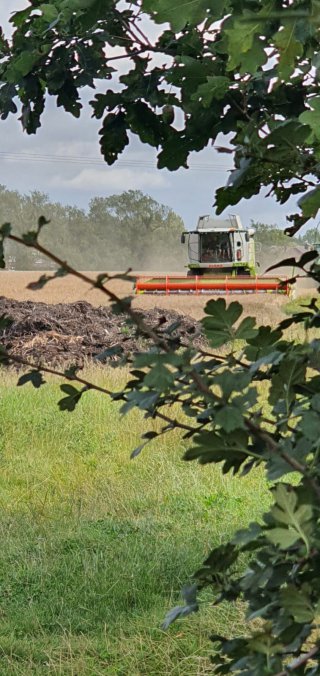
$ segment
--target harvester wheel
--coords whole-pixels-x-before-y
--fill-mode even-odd
[[[201,276],[203,275],[203,271],[202,269],[198,269],[194,268],[195,269],[189,269],[187,272],[187,277]]]
[[[237,276],[241,276],[250,277],[252,276],[250,272],[247,268],[237,268]]]

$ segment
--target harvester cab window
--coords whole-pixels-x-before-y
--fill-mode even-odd
[[[232,259],[231,253],[230,236],[228,233],[204,233],[201,238],[201,262],[216,263],[230,262]]]

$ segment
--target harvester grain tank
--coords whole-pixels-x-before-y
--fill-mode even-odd
[[[284,293],[288,295],[290,291],[290,285],[283,279],[261,275],[257,276],[255,253],[254,229],[243,229],[239,216],[235,215],[230,216],[226,219],[217,219],[206,215],[199,217],[196,230],[183,232],[181,236],[181,244],[188,243],[188,253],[189,259],[187,275],[183,276],[170,275],[138,278],[136,282],[136,293],[208,293],[212,295],[218,294],[241,293]]]

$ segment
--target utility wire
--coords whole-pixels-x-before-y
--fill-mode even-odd
[[[59,163],[80,165],[84,168],[88,166],[100,166],[106,168],[106,166],[102,159],[100,160],[89,156],[63,155],[59,155],[28,153],[20,153],[0,151],[0,158],[7,161],[22,162]],[[198,163],[190,166],[188,170],[206,172],[219,171],[229,171],[233,168],[216,163]],[[117,167],[144,167],[150,169],[157,169],[153,161],[128,159],[120,161]]]

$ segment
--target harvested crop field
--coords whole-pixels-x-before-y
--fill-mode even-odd
[[[149,341],[136,331],[136,327],[126,323],[126,317],[122,314],[115,315],[111,310],[107,297],[100,290],[90,288],[83,282],[70,276],[56,279],[37,292],[26,287],[40,277],[38,272],[7,272],[0,272],[0,317],[3,313],[13,318],[13,324],[1,332],[0,337],[5,348],[26,359],[45,360],[47,364],[72,363],[82,366],[85,361],[112,349],[105,359],[118,359],[121,355],[143,349]],[[184,343],[202,341],[200,320],[209,295],[173,295],[169,296],[140,294],[134,298],[133,305],[143,316],[148,325],[163,332],[174,322],[181,322],[171,335]],[[243,304],[245,314],[256,316],[260,324],[275,324],[281,316],[288,301],[286,296],[268,295],[253,295],[229,296],[227,302],[237,299]],[[120,297],[126,297],[133,292],[133,281],[113,280],[109,287]]]
[[[35,291],[27,288],[28,284],[37,280],[42,273],[36,271],[30,272],[0,271],[0,296],[21,301],[29,300],[33,302],[41,302],[53,304],[62,303],[73,303],[79,301],[85,301],[96,307],[103,305],[108,307],[108,299],[97,289],[88,287],[86,283],[71,276],[56,279],[48,284],[42,289]],[[204,307],[209,298],[209,295],[154,295],[140,294],[135,297],[133,303],[134,309],[149,310],[156,307],[167,310],[172,310],[199,320],[204,315]],[[281,309],[288,301],[287,297],[280,295],[231,295],[229,301],[237,299],[244,305],[245,313],[256,316],[261,323],[265,322],[274,323],[278,320]],[[109,288],[121,297],[132,295],[135,277],[132,272],[132,281],[125,281],[117,279],[109,282]],[[94,279],[97,273],[90,272],[89,276]]]

